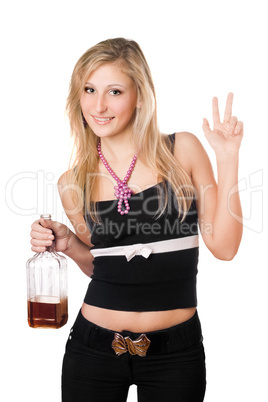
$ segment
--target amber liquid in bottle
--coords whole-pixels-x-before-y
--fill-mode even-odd
[[[28,323],[30,327],[35,328],[39,327],[44,328],[59,328],[63,326],[67,322],[68,318],[68,303],[67,298],[60,300],[56,297],[50,296],[36,296],[28,301]]]

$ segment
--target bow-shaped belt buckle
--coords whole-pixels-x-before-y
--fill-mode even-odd
[[[151,342],[147,337],[145,334],[140,335],[136,340],[132,340],[132,339],[128,337],[124,337],[120,334],[119,333],[115,333],[113,342],[112,343],[112,347],[117,355],[119,356],[124,353],[126,353],[128,350],[131,355],[136,355],[136,354],[142,357],[146,356],[146,354]]]

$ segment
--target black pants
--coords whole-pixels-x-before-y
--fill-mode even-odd
[[[85,319],[80,311],[72,329],[66,345],[66,350],[63,361],[62,380],[62,402],[126,402],[130,384],[137,384],[137,392],[138,402],[203,402],[206,386],[206,379],[205,356],[200,321],[197,313],[189,320],[181,324],[159,331],[146,332],[146,336],[151,342],[145,356],[131,354],[128,349],[118,356],[112,346],[115,332],[98,326]],[[123,331],[116,334],[136,340],[142,334]]]

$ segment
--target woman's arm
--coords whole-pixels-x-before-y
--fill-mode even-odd
[[[223,158],[217,157],[218,183],[215,181],[211,164],[206,152],[198,139],[195,137],[191,139],[192,145],[192,155],[193,159],[192,168],[192,179],[197,195],[197,205],[200,231],[203,239],[206,245],[216,258],[223,260],[231,260],[236,255],[242,238],[243,222],[242,213],[238,188],[238,155],[232,154]]]
[[[70,172],[66,172],[58,179],[58,189],[62,204],[66,214],[74,228],[75,233],[71,232],[72,234],[66,250],[64,253],[76,262],[79,267],[87,276],[91,276],[93,272],[93,262],[94,258],[90,251],[93,246],[91,242],[91,233],[90,233],[81,211],[78,206],[78,202],[73,201],[71,194],[76,195],[74,190],[76,186],[70,186],[68,178]]]
[[[231,116],[232,94],[229,94],[225,113],[224,122],[220,123],[217,98],[213,98],[213,107],[214,131],[210,129],[207,121],[205,118],[203,127],[206,137],[216,153],[218,176],[218,184],[215,180],[211,163],[205,150],[201,143],[193,134],[187,133],[183,133],[183,138],[179,141],[183,144],[184,158],[188,158],[191,168],[192,181],[196,190],[197,206],[200,231],[205,244],[215,257],[222,260],[230,260],[236,255],[241,241],[243,228],[243,222],[242,213],[238,188],[238,160],[239,148],[243,134],[243,124]]]
[[[91,277],[91,276],[93,272],[93,266],[92,261],[93,263],[94,258],[90,251],[91,247],[88,246],[84,243],[72,232],[71,231],[71,236],[69,241],[68,243],[68,247],[64,252],[67,256],[74,260],[74,261],[79,267],[87,276]]]
[[[224,158],[217,157],[218,182],[217,201],[213,223],[214,233],[213,240],[219,249],[222,244],[222,249],[226,249],[226,259],[229,260],[235,256],[238,250],[242,238],[243,224],[242,210],[240,200],[238,188],[238,167],[239,161],[238,154],[231,155]]]

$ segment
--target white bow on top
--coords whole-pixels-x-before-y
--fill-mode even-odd
[[[144,246],[144,244],[137,244],[129,246],[123,247],[124,253],[126,257],[128,262],[136,255],[141,255],[146,258],[148,258],[150,254],[151,254],[153,250],[147,246]]]

